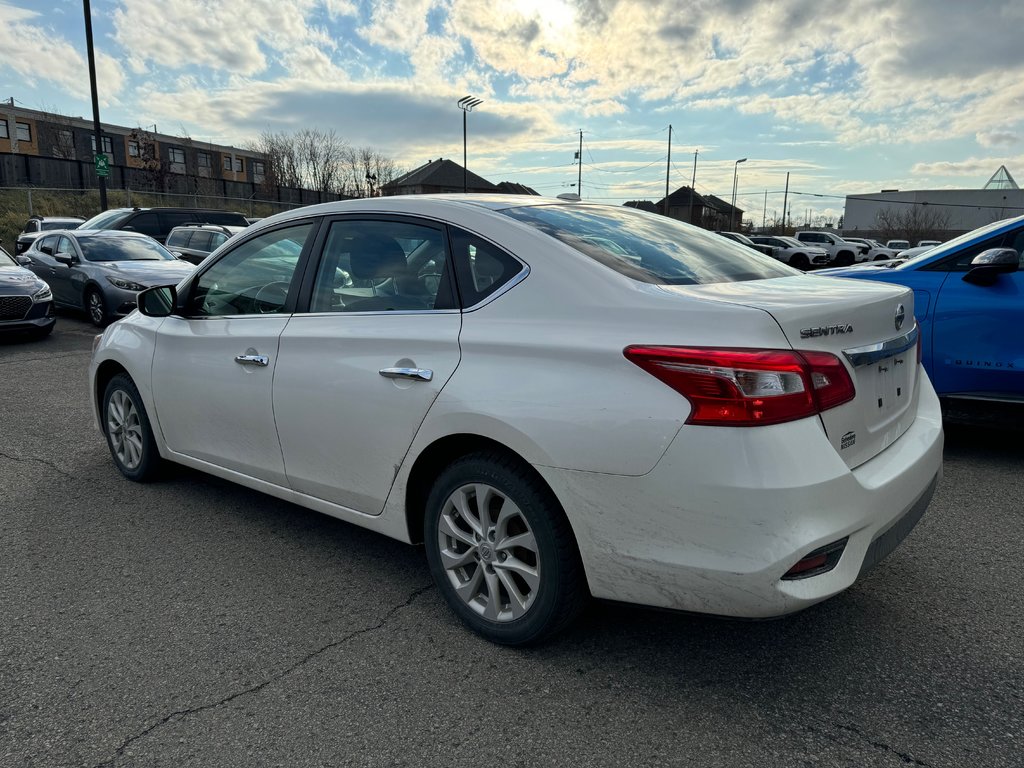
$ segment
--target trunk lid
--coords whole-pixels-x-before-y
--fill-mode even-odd
[[[689,286],[664,286],[667,291],[760,309],[771,314],[794,349],[830,352],[839,357],[851,375],[857,394],[852,401],[823,412],[820,417],[830,442],[847,465],[852,468],[872,458],[898,439],[911,425],[917,410],[918,373],[913,291],[905,287],[889,284],[808,275],[774,279]]]

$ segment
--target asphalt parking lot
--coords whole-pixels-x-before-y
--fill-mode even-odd
[[[1020,434],[956,427],[947,433],[945,476],[928,513],[904,545],[851,590],[820,606],[779,622],[732,622],[597,603],[569,633],[540,649],[510,650],[488,644],[462,629],[432,587],[422,551],[190,470],[180,469],[156,485],[135,485],[121,478],[89,416],[86,370],[94,330],[74,315],[64,315],[47,341],[0,344],[0,766],[665,765],[702,766],[1020,766],[1024,760],[1024,578],[1019,544],[1024,540],[1024,450]]]

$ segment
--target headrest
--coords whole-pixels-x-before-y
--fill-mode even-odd
[[[406,274],[407,266],[405,252],[392,237],[372,237],[364,236],[354,240],[350,253],[350,272],[354,279],[372,279]]]

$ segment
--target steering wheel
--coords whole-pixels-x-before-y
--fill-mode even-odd
[[[287,299],[290,283],[286,281],[274,281],[261,286],[253,297],[253,301],[256,311],[261,314],[268,314],[277,313],[284,305]]]

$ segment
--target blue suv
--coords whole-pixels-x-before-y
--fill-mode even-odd
[[[1024,404],[1024,335],[1021,331],[1024,307],[1024,223],[1024,216],[984,226],[900,263],[894,262],[820,271],[814,274],[892,282],[914,290],[916,314],[922,333],[922,361],[940,397]]]

